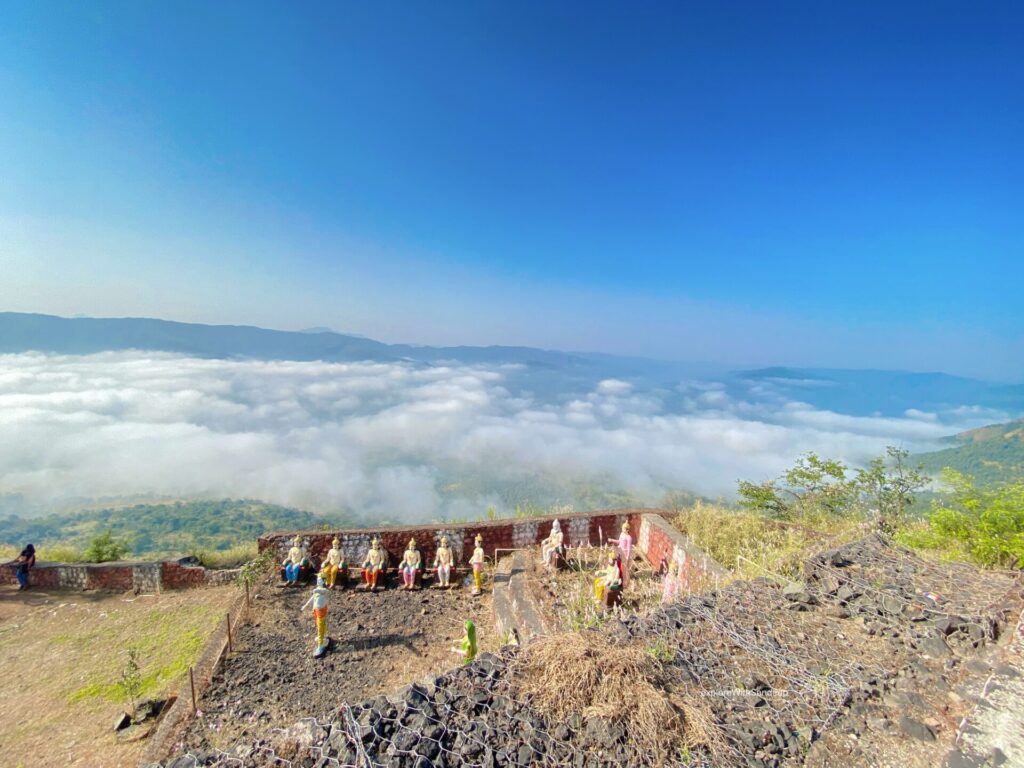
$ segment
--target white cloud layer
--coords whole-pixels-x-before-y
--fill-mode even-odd
[[[742,399],[715,382],[682,382],[672,391],[640,391],[628,382],[607,378],[589,390],[544,403],[509,386],[510,368],[469,366],[430,367],[402,364],[210,360],[155,353],[108,353],[84,356],[30,354],[0,356],[0,494],[43,509],[77,500],[130,496],[254,498],[323,510],[349,509],[360,514],[409,519],[480,515],[487,504],[501,502],[488,488],[488,479],[507,481],[534,476],[603,477],[655,500],[667,488],[684,488],[712,496],[731,494],[738,478],[760,479],[775,475],[808,449],[859,464],[889,445],[922,446],[960,427],[973,426],[988,416],[969,411],[939,415],[909,410],[904,418],[849,416],[778,399],[758,384]],[[476,478],[464,494],[444,486],[465,477]]]

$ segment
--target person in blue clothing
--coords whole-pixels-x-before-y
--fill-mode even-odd
[[[23,550],[20,554],[17,559],[16,577],[19,583],[19,591],[29,588],[29,572],[35,563],[35,547],[30,542]]]

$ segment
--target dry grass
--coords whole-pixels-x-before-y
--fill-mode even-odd
[[[709,713],[700,702],[688,702],[669,692],[673,676],[668,667],[649,649],[638,643],[623,644],[599,632],[578,632],[541,637],[531,643],[515,661],[515,679],[519,688],[543,714],[562,721],[574,715],[624,724],[629,743],[660,762],[681,751],[700,748],[715,750],[717,731]]]
[[[706,553],[741,579],[775,574],[790,577],[798,577],[802,561],[808,556],[859,538],[866,534],[860,521],[842,520],[830,520],[828,525],[815,528],[786,524],[766,519],[753,513],[728,509],[717,505],[698,502],[692,508],[681,510],[672,523]]]

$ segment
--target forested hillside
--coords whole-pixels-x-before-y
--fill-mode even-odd
[[[944,467],[950,467],[960,472],[973,476],[979,486],[993,486],[1021,480],[1024,476],[1024,420],[1017,420],[1002,424],[997,424],[966,431],[949,438],[950,448],[922,454],[915,457],[929,474],[938,474]]]
[[[96,534],[108,532],[127,544],[131,555],[156,554],[182,555],[197,550],[223,550],[253,542],[259,535],[270,530],[312,528],[325,524],[339,526],[356,522],[339,516],[322,516],[307,511],[248,500],[220,500],[137,505],[113,509],[90,510],[64,515],[50,515],[26,519],[15,517],[0,518],[0,543],[21,546],[28,542],[39,544],[56,543],[82,549]]]

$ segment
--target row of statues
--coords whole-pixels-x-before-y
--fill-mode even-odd
[[[619,537],[606,542],[616,547],[608,552],[602,567],[596,572],[593,584],[595,602],[606,608],[620,606],[624,589],[629,585],[634,542],[628,523],[623,523]],[[303,606],[302,611],[312,608],[316,629],[316,647],[313,655],[318,657],[326,653],[330,643],[327,633],[327,597],[330,589],[334,589],[339,575],[344,579],[347,572],[347,565],[340,540],[335,537],[324,559],[311,596]],[[378,538],[373,538],[362,565],[362,588],[377,591],[379,575],[387,568],[388,557]],[[424,568],[424,562],[415,538],[411,538],[398,566],[403,590],[415,590]],[[663,576],[662,602],[671,602],[686,592],[686,556],[683,552],[681,562],[673,556]],[[547,567],[558,568],[565,564],[566,546],[560,524],[557,520],[552,523],[551,533],[541,543],[542,560]],[[450,588],[455,559],[447,536],[442,536],[434,556],[432,567],[436,574],[438,587]],[[297,535],[282,567],[287,581],[295,585],[312,567]],[[482,536],[476,535],[473,554],[469,561],[472,571],[475,596],[482,593],[482,572],[485,561]],[[476,656],[476,629],[472,621],[466,621],[464,636],[458,647],[451,650],[461,654],[467,663]]]
[[[302,545],[301,537],[296,536],[282,565],[284,579],[288,585],[295,586],[312,574],[312,564]],[[362,564],[362,588],[377,592],[380,575],[386,570],[388,558],[378,539],[373,538]],[[411,538],[397,569],[404,590],[416,590],[424,568],[423,559],[415,539]],[[327,552],[318,575],[324,582],[324,589],[334,589],[339,575],[346,580],[348,567],[340,540],[334,537],[331,549]],[[455,567],[455,558],[447,536],[442,536],[435,553],[432,567],[437,577],[436,585],[441,588],[451,588],[451,575]],[[469,561],[474,585],[473,595],[482,594],[482,573],[486,558],[481,535],[476,535],[474,551]]]

